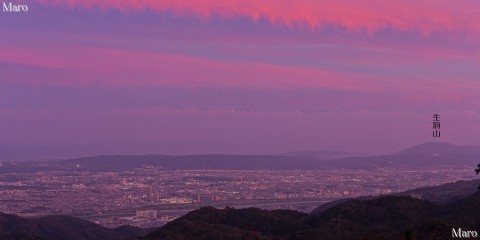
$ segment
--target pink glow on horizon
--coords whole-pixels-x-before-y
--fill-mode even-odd
[[[312,87],[330,89],[339,89],[359,91],[382,91],[395,89],[394,92],[403,92],[417,94],[424,92],[435,92],[434,96],[430,95],[426,98],[444,102],[457,99],[477,93],[474,86],[480,85],[471,79],[459,79],[452,81],[447,77],[437,78],[433,76],[419,76],[412,79],[406,79],[402,76],[396,77],[383,78],[373,73],[351,73],[305,66],[292,66],[280,65],[258,62],[250,62],[227,60],[217,60],[185,55],[175,55],[159,52],[150,52],[119,49],[77,47],[69,49],[68,55],[64,55],[64,49],[37,48],[33,49],[12,47],[8,50],[0,52],[0,61],[9,62],[22,65],[45,67],[52,73],[45,76],[36,73],[30,80],[22,80],[28,84],[48,84],[69,86],[122,85],[137,87],[155,85],[182,87],[204,87],[213,86],[244,87],[266,89],[279,89]],[[369,61],[385,64],[384,62],[394,65],[399,59],[372,59],[368,57]],[[339,61],[350,61],[345,58]],[[4,81],[10,81],[7,76]],[[417,96],[417,101],[422,98]]]
[[[374,83],[365,81],[356,84],[354,80],[348,80],[358,77],[319,69],[295,66],[281,66],[263,63],[258,63],[227,61],[217,61],[195,57],[174,55],[162,53],[139,52],[125,50],[90,48],[78,48],[70,51],[68,56],[53,53],[49,50],[45,51],[31,50],[32,51],[16,50],[0,53],[0,60],[10,61],[14,63],[45,67],[53,69],[86,72],[96,74],[95,79],[75,78],[57,80],[36,78],[37,83],[49,83],[67,85],[81,85],[97,83],[111,85],[128,85],[132,86],[155,85],[167,85],[188,87],[216,85],[270,88],[277,88],[309,86],[344,89],[363,89]],[[8,58],[14,54],[15,58]]]
[[[351,111],[337,111],[308,114],[297,112],[245,112],[213,110],[204,111],[196,109],[170,110],[154,108],[138,109],[122,109],[106,112],[89,114],[89,118],[85,118],[84,113],[73,110],[57,112],[45,110],[17,109],[4,109],[0,108],[0,115],[5,123],[14,127],[3,129],[5,134],[11,135],[13,140],[28,140],[32,142],[63,144],[108,144],[127,147],[117,149],[123,151],[130,148],[149,149],[143,152],[184,154],[201,153],[254,153],[267,154],[305,149],[321,149],[359,151],[374,153],[390,153],[416,144],[433,141],[428,133],[432,123],[424,119],[431,114],[389,111],[379,112],[365,110]],[[473,127],[480,119],[479,113],[475,111],[444,111],[443,114],[446,126],[441,132],[446,136],[441,140],[466,145],[472,144],[480,133],[478,128]],[[362,125],[352,124],[352,119]]]

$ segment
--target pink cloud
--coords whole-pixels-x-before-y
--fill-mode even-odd
[[[0,62],[7,62],[25,66],[31,66],[45,68],[44,72],[32,71],[11,71],[5,73],[2,81],[23,82],[31,84],[47,84],[75,86],[95,85],[160,86],[195,87],[221,86],[272,89],[313,87],[331,89],[403,92],[416,95],[423,93],[429,93],[429,98],[448,99],[457,99],[477,93],[474,86],[479,85],[469,79],[457,79],[453,81],[447,77],[436,78],[436,76],[422,75],[406,77],[405,75],[383,77],[374,72],[368,73],[357,73],[338,70],[332,70],[309,66],[282,65],[260,62],[225,60],[218,60],[192,56],[170,54],[159,52],[151,52],[102,48],[91,48],[83,47],[69,48],[67,55],[62,47],[50,48],[25,48],[19,49],[12,46],[9,50],[0,52]],[[383,62],[388,60],[379,58],[377,62]],[[452,91],[459,93],[455,95]]]
[[[295,66],[283,66],[264,63],[251,62],[219,61],[197,57],[167,54],[163,53],[109,49],[85,48],[79,48],[69,49],[68,55],[61,54],[61,49],[56,50],[39,48],[31,49],[13,49],[0,53],[0,61],[26,65],[44,67],[49,69],[48,76],[56,75],[56,78],[38,76],[30,78],[30,82],[75,85],[96,84],[141,86],[146,85],[168,85],[188,87],[205,86],[230,86],[272,88],[311,86],[330,88],[349,89],[362,89],[374,86],[367,81],[359,82],[354,80],[355,77],[348,74],[340,73],[314,68]]]
[[[422,1],[406,0],[401,1],[367,0],[362,1],[354,0],[337,1],[317,0],[297,0],[293,1],[279,0],[236,0],[228,1],[206,0],[165,0],[159,1],[144,0],[38,0],[43,4],[73,8],[94,9],[114,9],[125,12],[153,11],[162,12],[172,12],[179,16],[192,15],[208,20],[213,14],[224,18],[247,17],[254,21],[265,19],[271,23],[287,26],[306,26],[312,29],[318,29],[328,25],[338,26],[353,31],[366,31],[370,33],[389,28],[401,31],[416,31],[426,35],[436,31],[445,32],[465,32],[476,33],[480,32],[480,5],[478,1],[468,0],[453,1],[449,0],[426,0]]]

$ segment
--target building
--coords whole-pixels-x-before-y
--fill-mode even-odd
[[[136,217],[139,218],[157,218],[157,210],[145,210],[141,211],[136,211]]]

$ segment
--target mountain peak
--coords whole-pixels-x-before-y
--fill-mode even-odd
[[[480,154],[480,147],[474,146],[461,146],[445,142],[429,142],[414,146],[398,152],[395,154],[436,154],[434,153],[443,154],[449,153],[474,154]]]

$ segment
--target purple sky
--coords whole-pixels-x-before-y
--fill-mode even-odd
[[[298,0],[294,1],[181,1],[38,0],[13,2],[29,4],[29,13],[16,14],[0,12],[0,144],[21,144],[62,147],[73,146],[105,146],[109,153],[158,153],[181,154],[208,153],[275,153],[302,150],[339,150],[373,153],[387,153],[420,143],[438,140],[464,145],[480,145],[480,2],[469,0],[381,1],[377,0],[353,1]],[[432,139],[432,113],[441,113],[442,138]]]

